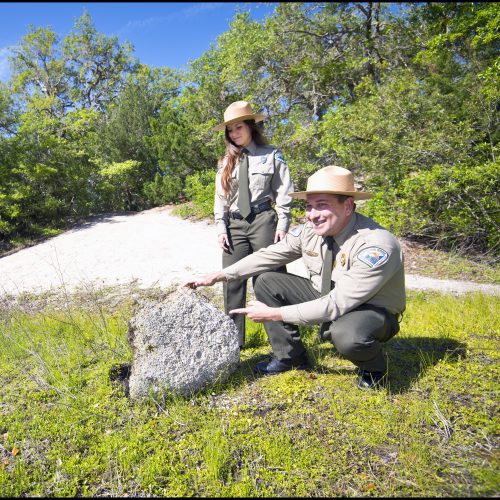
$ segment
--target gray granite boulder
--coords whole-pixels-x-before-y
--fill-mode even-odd
[[[167,391],[181,394],[187,396],[209,385],[223,381],[239,367],[240,356],[237,329],[233,321],[197,291],[179,286],[177,290],[159,301],[142,301],[129,323],[129,339],[133,352],[133,360],[129,381],[129,394],[131,398],[138,399]]]

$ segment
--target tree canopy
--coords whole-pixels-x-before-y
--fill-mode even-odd
[[[234,100],[247,100],[268,117],[264,128],[269,141],[284,150],[296,186],[303,189],[308,175],[327,164],[339,164],[352,170],[363,186],[377,195],[359,208],[401,236],[416,238],[442,248],[470,249],[497,254],[499,246],[498,90],[500,86],[500,11],[493,2],[401,3],[365,2],[279,3],[271,16],[255,22],[246,11],[237,12],[226,32],[183,72],[169,67],[147,67],[134,57],[132,45],[96,31],[90,14],[85,10],[70,33],[62,37],[49,28],[31,26],[11,58],[12,79],[0,87],[0,236],[4,250],[20,239],[49,235],[76,219],[109,210],[139,210],[164,203],[176,203],[188,199],[203,206],[206,215],[211,215],[208,197],[218,158],[223,152],[223,136],[210,130],[220,120],[224,109]]]

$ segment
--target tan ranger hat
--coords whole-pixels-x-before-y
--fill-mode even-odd
[[[224,130],[227,125],[241,121],[253,119],[255,122],[259,122],[265,119],[264,114],[254,113],[249,103],[245,101],[236,101],[229,105],[226,109],[224,113],[224,122],[213,127],[213,131],[219,131]]]
[[[347,195],[359,200],[368,199],[372,197],[372,193],[356,191],[354,185],[354,178],[351,172],[343,167],[335,166],[328,166],[319,170],[308,178],[306,191],[289,193],[292,198],[301,199],[306,199],[308,194],[320,194],[325,193]]]

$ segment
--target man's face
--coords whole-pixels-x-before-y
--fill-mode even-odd
[[[315,233],[321,236],[334,236],[341,232],[347,224],[354,209],[354,202],[352,196],[343,202],[339,202],[336,196],[331,194],[308,194],[306,202],[306,218],[312,223]]]

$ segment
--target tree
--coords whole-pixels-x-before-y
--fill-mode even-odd
[[[28,34],[22,38],[22,43],[14,51],[14,56],[10,58],[13,71],[12,82],[13,90],[22,101],[29,102],[32,98],[44,102],[46,106],[41,109],[55,117],[61,117],[72,104],[68,95],[68,73],[65,59],[61,54],[58,46],[59,38],[50,28],[37,28],[30,26]]]
[[[128,76],[120,93],[110,106],[107,114],[103,115],[99,129],[99,139],[94,157],[102,166],[131,161],[135,162],[134,175],[128,176],[128,180],[134,185],[130,187],[128,202],[128,209],[134,208],[139,209],[148,206],[147,196],[143,196],[141,187],[147,182],[151,182],[158,171],[158,156],[155,148],[151,144],[152,129],[151,122],[160,115],[161,108],[179,93],[180,77],[175,71],[169,68],[151,68],[145,65],[139,65],[136,70]]]
[[[124,75],[133,69],[133,62],[131,57],[132,47],[128,42],[122,44],[118,43],[117,37],[109,37],[97,32],[90,15],[86,12],[76,21],[75,26],[76,30],[65,38],[63,44],[64,55],[67,60],[67,67],[70,84],[70,95],[75,106],[96,109],[103,112],[116,96],[123,82]]]
[[[8,141],[9,153],[6,185],[2,188],[3,218],[8,221],[10,230],[22,235],[51,234],[51,228],[59,227],[71,218],[89,215],[99,204],[99,173],[96,164],[90,161],[96,149],[98,124],[101,114],[114,98],[131,63],[129,45],[119,45],[117,40],[96,33],[89,15],[85,13],[76,23],[77,31],[64,39],[61,46],[58,36],[48,28],[30,28],[11,60],[13,68],[12,86],[19,107],[22,111],[18,118],[19,125]]]

